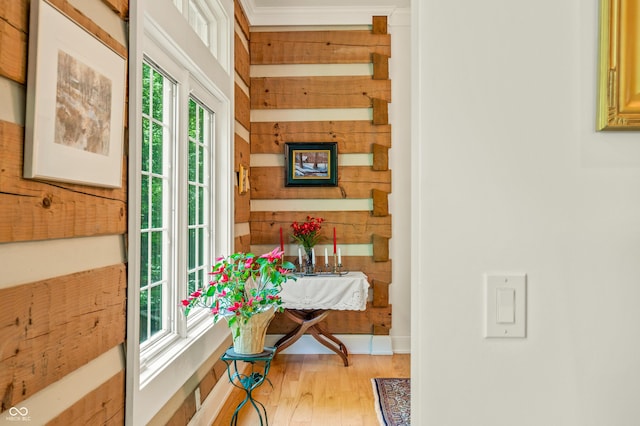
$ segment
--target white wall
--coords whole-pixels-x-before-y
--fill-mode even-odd
[[[595,133],[598,0],[478,1],[419,0],[412,3],[414,31],[413,95],[413,236],[412,329],[413,423],[421,425],[473,426],[526,425],[617,426],[640,425],[640,136],[639,132]],[[528,335],[526,339],[483,340],[482,274],[487,271],[512,271],[528,273]]]

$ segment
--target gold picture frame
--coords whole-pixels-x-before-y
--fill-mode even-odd
[[[597,117],[597,130],[640,130],[640,0],[600,0],[600,38]]]

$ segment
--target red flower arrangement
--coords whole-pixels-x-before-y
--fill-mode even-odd
[[[315,218],[307,215],[307,220],[301,224],[295,221],[290,225],[293,230],[293,238],[298,244],[302,245],[306,252],[317,244],[320,235],[321,225],[324,220],[323,218]]]

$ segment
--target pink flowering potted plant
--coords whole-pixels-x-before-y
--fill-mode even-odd
[[[295,277],[292,271],[296,268],[293,264],[282,259],[283,253],[277,248],[270,252],[259,256],[249,253],[235,253],[228,256],[218,258],[210,274],[211,281],[205,287],[194,292],[181,302],[186,316],[193,308],[198,307],[209,309],[213,315],[214,323],[224,317],[232,331],[235,352],[241,354],[253,354],[262,352],[267,328],[277,311],[283,311],[280,293],[284,282]]]

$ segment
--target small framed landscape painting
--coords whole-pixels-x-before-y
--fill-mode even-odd
[[[337,186],[337,142],[328,142],[326,143],[285,143],[285,187],[306,186]]]

